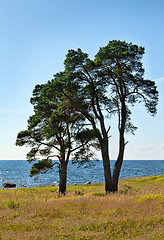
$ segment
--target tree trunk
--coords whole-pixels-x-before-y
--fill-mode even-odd
[[[95,114],[96,119],[98,119],[101,128],[101,132],[97,129],[95,119],[91,116],[86,113],[86,112],[84,113],[82,112],[91,123],[93,128],[94,129],[100,144],[101,149],[101,153],[103,161],[104,172],[105,182],[105,192],[108,193],[113,192],[113,188],[111,172],[110,165],[109,151],[108,142],[108,131],[106,131],[104,119],[104,117],[99,106],[98,99],[96,99],[97,107],[98,112],[97,112],[93,102],[93,110]],[[99,112],[99,116],[98,114]]]
[[[126,106],[124,101],[122,101],[121,116],[121,122],[119,132],[119,151],[117,160],[114,166],[113,175],[112,182],[113,180],[113,191],[116,192],[118,191],[118,181],[121,169],[121,168],[123,161],[125,146],[124,132],[125,132],[126,115]]]
[[[119,154],[116,162],[114,166],[113,175],[112,182],[113,180],[113,192],[117,192],[118,190],[118,181],[121,169],[121,168],[123,162],[124,150],[125,146],[124,141],[124,137],[120,136],[120,145]]]
[[[101,148],[101,152],[103,161],[104,172],[105,182],[105,188],[106,194],[113,192],[113,188],[111,172],[110,165],[109,151],[109,147],[108,145],[109,143],[108,138],[108,134],[105,127],[104,118],[102,114],[100,108],[99,111],[101,117],[99,118],[102,134],[103,137],[100,140],[99,138]]]
[[[106,141],[102,141],[101,146],[101,150],[103,162],[104,171],[105,183],[105,190],[107,194],[111,192],[113,192],[112,180],[110,166],[110,162],[108,148],[108,138]]]
[[[59,167],[59,176],[60,180],[59,187],[59,193],[65,194],[66,189],[67,177],[67,163],[65,162],[61,162],[61,165]]]

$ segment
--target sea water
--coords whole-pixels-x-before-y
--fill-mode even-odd
[[[54,185],[58,185],[59,179],[59,170],[56,164],[53,169],[44,174],[40,174],[37,176],[30,178],[30,169],[33,163],[29,164],[26,160],[0,160],[0,188],[3,188],[3,183],[6,181],[16,183],[17,187],[24,185],[28,187],[45,186]],[[74,164],[70,161],[68,165],[67,184],[83,184],[87,182],[104,182],[103,161],[96,161],[92,160],[90,167],[87,163],[80,167],[76,164]],[[120,175],[120,179],[124,178],[145,176],[156,175],[164,175],[164,160],[124,160],[121,171]],[[111,161],[111,170],[113,169],[114,163],[116,161]]]

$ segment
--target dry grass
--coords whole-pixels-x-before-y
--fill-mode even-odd
[[[57,187],[47,187],[20,189],[0,190],[0,239],[20,240],[27,239],[35,240],[44,239],[70,239],[74,240],[99,239],[121,239],[160,240],[164,239],[164,176],[154,176],[150,177],[121,180],[119,184],[119,192],[116,194],[104,195],[104,184],[96,184],[76,186],[69,186],[65,196],[59,196]]]

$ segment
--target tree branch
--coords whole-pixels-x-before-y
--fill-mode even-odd
[[[111,126],[109,126],[107,131],[107,135],[108,134],[111,128]]]
[[[79,145],[79,146],[75,148],[70,150],[70,154],[71,153],[77,150],[86,145],[87,144],[83,144]]]
[[[39,141],[41,147],[41,145],[44,145],[49,147],[53,147],[57,150],[60,151],[60,149],[55,146],[55,145],[47,143],[44,143]]]
[[[129,142],[128,140],[124,145],[124,146],[128,144]]]

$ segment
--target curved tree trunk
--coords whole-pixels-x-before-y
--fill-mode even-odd
[[[59,167],[59,176],[60,180],[59,187],[59,193],[65,194],[66,189],[67,177],[67,164],[66,162],[62,162],[60,166]]]

